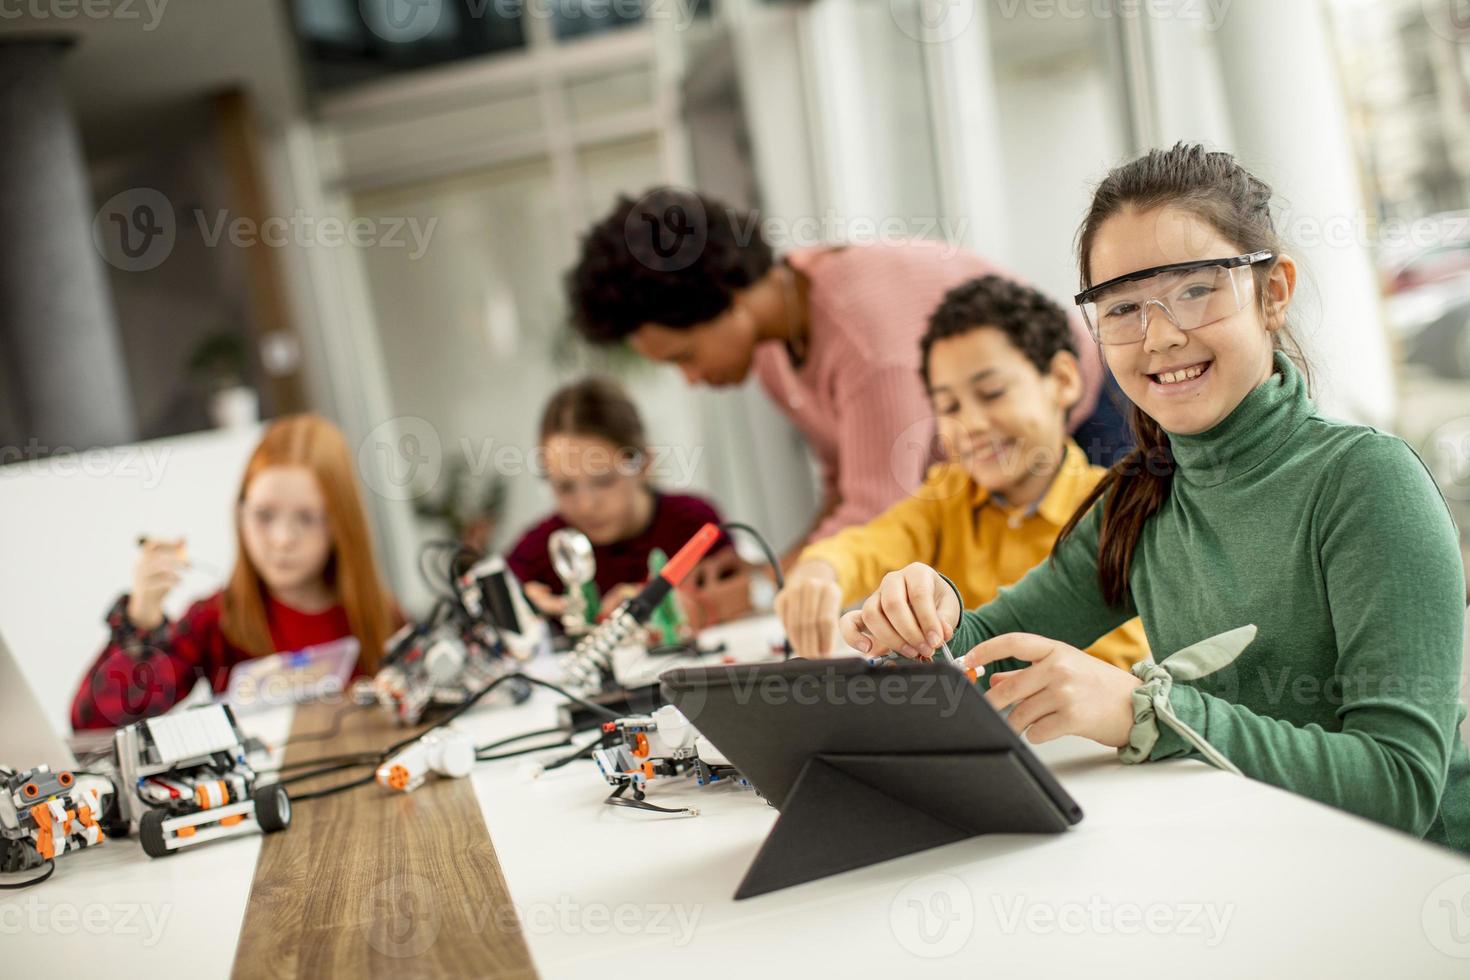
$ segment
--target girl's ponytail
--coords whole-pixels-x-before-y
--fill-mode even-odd
[[[1099,534],[1098,567],[1103,596],[1110,605],[1121,606],[1125,599],[1134,551],[1146,521],[1161,509],[1170,494],[1174,464],[1167,435],[1155,421],[1135,405],[1129,407],[1129,422],[1135,438],[1135,448],[1111,468],[1104,478],[1078,508],[1060,533],[1057,544],[1066,538],[1099,499],[1105,499]]]

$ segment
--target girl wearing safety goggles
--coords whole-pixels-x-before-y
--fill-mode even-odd
[[[1307,371],[1287,325],[1298,269],[1272,227],[1269,189],[1228,155],[1182,144],[1117,167],[1099,186],[1078,240],[1083,291],[1075,298],[1128,400],[1138,449],[1114,467],[1064,530],[1050,559],[991,602],[968,613],[950,582],[922,564],[890,574],[862,608],[842,618],[843,639],[863,653],[891,650],[925,660],[945,640],[970,668],[983,668],[988,700],[1034,743],[1077,734],[1116,748],[1125,764],[1192,756],[1454,848],[1470,851],[1470,757],[1459,731],[1466,712],[1459,695],[1466,585],[1453,521],[1429,473],[1406,442],[1373,429],[1322,418],[1309,398]],[[1124,671],[1080,651],[1134,615],[1141,617],[1154,657]]]

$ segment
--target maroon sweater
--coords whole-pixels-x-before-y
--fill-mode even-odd
[[[648,579],[648,557],[656,547],[671,558],[705,523],[719,523],[721,518],[711,504],[697,496],[655,493],[652,517],[644,530],[631,538],[605,545],[593,545],[596,567],[595,582],[601,595],[620,584],[640,584]],[[507,563],[522,583],[539,582],[560,593],[565,587],[556,574],[549,556],[548,541],[552,533],[569,525],[558,515],[552,515],[526,532],[507,556]],[[710,552],[716,552],[729,545],[728,538],[722,535]]]
[[[128,595],[122,596],[106,616],[113,636],[83,679],[72,702],[71,721],[74,730],[118,727],[162,713],[183,699],[204,676],[217,694],[225,691],[231,667],[253,655],[230,644],[221,627],[222,595],[218,593],[193,604],[179,621],[166,620],[152,631],[139,631],[127,618]],[[345,611],[339,604],[319,613],[303,613],[266,596],[266,615],[274,650],[286,652],[339,639],[352,634]]]

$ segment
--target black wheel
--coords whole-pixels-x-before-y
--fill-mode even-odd
[[[175,853],[166,846],[166,836],[161,824],[172,815],[162,810],[148,810],[139,821],[138,835],[145,854],[152,858],[161,858]]]
[[[252,795],[257,823],[265,833],[271,833],[286,829],[291,822],[291,804],[289,796],[284,786],[274,782],[257,788]]]

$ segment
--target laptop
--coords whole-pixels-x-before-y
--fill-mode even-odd
[[[39,701],[4,639],[0,634],[0,764],[16,771],[25,771],[45,762],[54,771],[76,768],[76,760],[63,738],[51,725]]]

